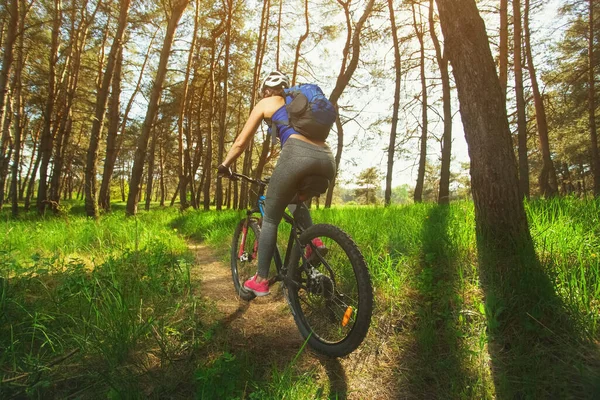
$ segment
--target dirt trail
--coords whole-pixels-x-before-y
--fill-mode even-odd
[[[271,295],[248,302],[239,299],[234,292],[229,266],[220,261],[213,250],[204,244],[190,243],[190,249],[195,253],[196,265],[192,271],[192,279],[200,285],[199,294],[207,300],[214,303],[219,313],[217,317],[226,328],[227,336],[226,341],[229,348],[234,351],[239,349],[247,352],[267,369],[275,362],[281,369],[293,360],[301,347],[303,342],[286,302],[277,283],[271,291]],[[329,393],[329,398],[344,399],[390,399],[397,398],[394,381],[384,355],[380,354],[381,347],[371,344],[365,344],[354,353],[342,359],[333,359],[321,356],[306,348],[297,362],[302,370],[317,369],[318,384],[324,391]]]

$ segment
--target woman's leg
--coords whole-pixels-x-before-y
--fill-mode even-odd
[[[270,266],[275,250],[278,226],[282,218],[286,207],[296,194],[301,180],[307,175],[323,175],[332,179],[336,168],[330,150],[325,150],[298,140],[289,139],[282,151],[270,181],[266,196],[265,209],[258,250],[258,274],[257,283],[268,277]],[[298,207],[295,213],[295,217],[299,217],[303,225],[310,226],[312,221],[308,210],[302,207]]]

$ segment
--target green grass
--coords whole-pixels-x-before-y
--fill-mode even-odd
[[[591,343],[599,341],[598,319],[600,315],[600,285],[598,263],[600,248],[599,201],[571,198],[531,201],[526,205],[532,235],[542,271],[552,284],[552,290],[559,298],[556,302],[548,297],[548,304],[521,304],[517,292],[510,298],[513,288],[497,288],[481,285],[473,202],[456,202],[448,206],[426,204],[392,207],[349,207],[313,210],[313,221],[332,223],[345,229],[360,246],[367,260],[376,293],[376,307],[372,330],[365,347],[377,350],[383,341],[396,352],[399,365],[397,387],[404,395],[444,398],[479,398],[548,395],[559,392],[571,398],[596,392],[600,376],[594,368],[598,354]],[[202,224],[211,224],[210,236],[219,238],[215,246],[225,251],[237,214],[232,213],[220,215],[195,214],[192,218],[183,217],[186,232],[203,231]],[[543,282],[534,280],[520,283],[524,288],[542,293]],[[288,229],[281,227],[279,245],[285,245]],[[534,260],[524,260],[521,267],[536,269]],[[222,225],[214,223],[231,217],[232,221],[225,224],[223,233],[217,232]],[[551,310],[556,304],[565,312]],[[561,326],[568,320],[573,329]],[[524,381],[514,381],[521,375]]]
[[[39,219],[31,213],[13,221],[4,211],[0,216],[0,347],[1,393],[36,397],[70,395],[82,389],[81,398],[100,392],[106,397],[144,397],[178,393],[180,397],[217,398],[324,398],[327,394],[314,369],[289,360],[257,370],[255,354],[232,350],[222,342],[226,327],[215,325],[208,316],[215,314],[214,306],[201,302],[190,278],[191,259],[186,246],[187,237],[210,244],[226,261],[233,230],[244,213],[236,211],[210,212],[156,208],[127,219],[119,209],[94,221],[79,215],[80,205],[73,205],[69,213]],[[375,316],[362,352],[391,354],[395,388],[400,397],[419,398],[592,397],[600,393],[597,363],[600,337],[600,201],[565,198],[533,201],[525,204],[539,264],[557,299],[546,304],[521,304],[517,288],[482,285],[472,202],[459,202],[446,206],[427,204],[392,207],[352,207],[312,210],[315,223],[332,223],[345,229],[359,245],[369,265],[376,296]],[[544,284],[533,280],[518,284],[533,293]],[[286,243],[288,229],[281,227],[280,244]]]
[[[185,241],[168,223],[177,215],[175,209],[143,213],[133,219],[115,214],[103,216],[98,222],[76,214],[66,214],[38,219],[28,215],[18,220],[2,219],[0,253],[0,349],[0,367],[3,372],[0,393],[38,397],[57,396],[73,392],[73,385],[90,392],[105,393],[110,397],[141,393],[144,382],[138,378],[141,365],[149,361],[145,348],[157,348],[153,363],[164,362],[188,347],[199,346],[192,333],[200,329],[194,317],[197,300],[191,296],[190,266],[192,260]],[[169,336],[185,336],[175,347]],[[63,364],[78,365],[71,371],[59,367]]]

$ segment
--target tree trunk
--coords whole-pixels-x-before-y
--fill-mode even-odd
[[[277,36],[276,57],[276,69],[279,70],[280,68],[280,54],[281,42],[280,38],[281,30],[282,12],[283,0],[279,0],[279,8],[277,26]],[[265,3],[270,3],[270,0],[269,0]]]
[[[414,3],[412,3],[413,26],[420,45],[420,75],[422,95],[422,114],[421,131],[420,148],[418,174],[413,198],[415,203],[422,202],[422,197],[424,182],[427,157],[428,122],[428,104],[427,85],[425,73],[425,56],[424,33],[424,28],[421,22],[417,23],[416,14]],[[419,16],[421,19],[420,4],[419,6]]]
[[[27,171],[25,177],[22,181],[19,190],[19,199],[23,201],[25,198],[26,189],[29,185],[29,181],[35,180],[35,175],[33,171],[33,167],[37,158],[36,156],[37,152],[37,147],[39,139],[40,131],[40,124],[35,130],[35,135],[33,132],[31,133],[32,143],[31,155],[29,159],[29,163]]]
[[[27,189],[24,201],[24,209],[26,212],[30,210],[30,206],[31,200],[33,196],[36,179],[37,172],[41,163],[42,156],[43,156],[40,150],[37,154],[36,160],[27,186]],[[35,153],[32,153],[32,157],[34,157]]]
[[[194,29],[192,37],[192,41],[190,47],[182,90],[178,120],[178,171],[180,183],[179,187],[180,207],[184,211],[189,205],[187,202],[187,191],[188,181],[192,181],[190,176],[189,178],[190,170],[186,174],[183,138],[184,136],[184,120],[188,102],[188,96],[189,82],[195,46],[199,23],[199,9],[201,4],[196,0],[195,8]],[[186,141],[187,150],[189,159],[189,148],[191,146],[189,134]]]
[[[152,136],[150,140],[150,146],[147,157],[148,164],[147,167],[147,173],[145,206],[145,210],[149,212],[152,198],[153,185],[154,181],[155,157],[156,143],[159,138],[159,133],[153,128]]]
[[[222,83],[223,91],[223,95],[221,100],[221,104],[219,124],[219,134],[217,158],[218,164],[222,162],[224,157],[225,137],[227,133],[226,124],[226,119],[228,104],[228,93],[229,67],[230,59],[231,37],[231,28],[233,13],[233,0],[228,0],[225,2],[227,6],[225,46],[225,54],[223,66],[223,79]],[[223,195],[222,178],[218,177],[216,183],[216,191],[215,200],[217,212],[222,209],[223,201]]]
[[[25,10],[21,9],[19,2],[22,0],[16,0],[17,5],[14,9],[11,3],[11,17],[16,17],[18,21],[19,43],[17,51],[17,59],[15,71],[15,91],[14,95],[15,99],[15,119],[14,134],[15,138],[14,143],[14,157],[12,165],[11,187],[12,217],[18,217],[18,180],[19,166],[21,162],[21,153],[22,145],[21,140],[23,133],[23,124],[24,108],[22,96],[22,72],[24,64],[24,30]],[[16,12],[16,16],[12,14]]]
[[[253,75],[253,84],[249,109],[252,110],[256,101],[256,94],[259,89],[260,79],[260,72],[262,68],[262,62],[266,47],[266,40],[268,32],[268,21],[270,0],[266,0],[263,5],[260,30],[257,40],[256,52]],[[250,143],[249,147],[245,151],[242,166],[242,174],[250,177],[252,166],[252,159],[255,143],[255,138]],[[249,185],[246,181],[242,181],[240,191],[238,209],[245,209],[249,203]],[[279,68],[279,33],[278,36],[278,45],[276,66]],[[278,34],[280,31],[281,17],[278,21]],[[282,5],[283,0],[280,0],[280,11]]]
[[[48,182],[47,182],[49,162],[51,157],[53,137],[52,130],[52,125],[54,113],[54,107],[56,87],[56,66],[58,59],[58,53],[60,29],[62,21],[62,17],[61,0],[54,0],[54,13],[51,46],[49,55],[48,92],[44,112],[44,126],[41,137],[39,150],[41,155],[38,190],[36,205],[39,213],[44,214],[47,203],[47,200]]]
[[[444,129],[442,139],[442,149],[440,173],[440,178],[438,200],[438,204],[449,204],[450,169],[452,136],[452,120],[450,79],[448,65],[448,60],[446,56],[443,52],[435,30],[434,14],[433,12],[434,4],[433,0],[430,0],[429,20],[430,28],[430,32],[436,53],[436,57],[440,71],[442,86],[443,117],[444,123]]]
[[[157,70],[157,74],[152,89],[146,114],[138,142],[135,154],[130,183],[126,211],[128,215],[135,215],[137,211],[137,198],[140,191],[140,186],[150,131],[158,109],[158,104],[162,93],[163,85],[167,70],[167,65],[175,31],[180,18],[188,3],[188,0],[180,0],[174,4],[171,12]]]
[[[14,150],[14,146],[12,134],[9,134],[8,139],[8,148],[5,157],[7,161],[3,164],[0,170],[0,188],[2,188],[2,192],[0,195],[3,201],[6,196],[5,191],[6,185],[6,181],[8,177],[10,160],[12,156]],[[8,94],[8,100],[5,107],[6,109],[6,117],[4,118],[2,130],[6,132],[11,130],[13,115],[13,98],[12,94]],[[14,81],[11,85],[13,87],[10,89],[14,89]]]
[[[498,250],[516,245],[523,244],[522,240],[530,241],[530,235],[517,177],[516,164],[501,87],[496,72],[483,21],[480,17],[474,0],[437,0],[438,9],[448,57],[452,65],[460,103],[460,108],[471,164],[471,179],[475,210],[477,231],[481,238]]]
[[[595,62],[594,49],[595,31],[594,26],[595,22],[594,17],[594,9],[593,0],[588,0],[589,20],[588,51],[589,65],[588,70],[588,108],[591,149],[591,162],[594,185],[594,197],[600,197],[600,153],[598,147],[597,128],[595,114],[596,110],[595,91],[595,70],[596,66]]]
[[[120,185],[121,191],[121,201],[124,202],[126,201],[125,188],[125,168],[124,161],[122,162],[121,175],[121,181]]]
[[[124,136],[129,114],[132,108],[135,98],[141,87],[142,80],[145,75],[145,69],[148,62],[155,38],[158,32],[158,28],[154,33],[150,41],[144,60],[141,67],[136,86],[128,102],[121,122],[116,133],[114,133],[112,124],[119,122],[119,98],[121,90],[122,49],[119,54],[119,58],[115,69],[112,86],[111,102],[109,114],[110,124],[107,140],[107,147],[103,173],[99,197],[99,205],[106,211],[110,211],[110,186],[115,165],[122,146]],[[122,201],[125,201],[124,192],[124,188],[121,189]]]
[[[388,150],[386,181],[384,200],[386,206],[391,204],[392,182],[394,159],[397,133],[398,117],[400,102],[401,76],[402,78],[401,59],[400,48],[393,5],[393,0],[387,0],[390,16],[390,20],[394,51],[395,87],[393,109],[390,136]]]
[[[513,0],[514,39],[514,61],[515,83],[515,92],[517,111],[518,143],[519,186],[522,196],[529,198],[530,194],[529,181],[528,150],[527,152],[527,122],[523,83],[522,64],[521,5],[520,0]]]
[[[118,25],[109,54],[107,63],[103,78],[101,87],[98,92],[96,102],[95,113],[90,134],[90,141],[87,153],[85,175],[85,207],[87,216],[95,217],[99,217],[97,186],[96,176],[97,172],[98,152],[101,131],[102,131],[109,95],[111,83],[114,76],[115,67],[118,61],[118,55],[122,46],[122,41],[123,35],[127,22],[130,0],[120,0],[120,11]]]
[[[159,162],[160,184],[160,206],[163,207],[165,206],[166,190],[166,186],[164,176],[164,168],[163,145],[163,141],[162,139],[159,143]]]
[[[76,18],[77,20],[75,1],[72,1],[71,27],[70,60],[68,68],[68,74],[64,90],[65,101],[61,108],[61,116],[58,130],[55,137],[54,160],[50,188],[50,193],[49,198],[53,211],[57,213],[60,200],[61,188],[61,184],[64,179],[63,174],[64,161],[66,156],[72,130],[72,109],[77,88],[82,55],[84,51],[85,46],[90,24],[94,19],[98,7],[97,6],[90,18],[86,18],[87,6],[87,1],[82,4],[79,28],[76,27]]]
[[[352,23],[350,13],[350,0],[345,2],[338,0],[338,3],[343,7],[345,14],[347,30],[347,34],[346,43],[343,50],[342,64],[336,82],[336,84],[329,98],[329,99],[339,111],[338,101],[353,75],[358,65],[360,54],[360,35],[365,22],[373,10],[374,0],[369,0],[365,7],[364,12],[355,26],[354,31],[352,31]],[[343,142],[343,133],[341,120],[339,114],[336,122],[338,141],[338,146],[335,157],[336,165],[336,176],[331,181],[327,192],[325,208],[331,207],[332,200],[341,158]],[[347,59],[352,48],[352,55],[350,60]]]
[[[308,38],[309,32],[309,25],[308,4],[308,0],[303,1],[305,5],[304,9],[305,25],[306,28],[304,33],[300,37],[297,43],[295,51],[295,55],[293,67],[293,72],[291,86],[295,86],[296,83],[297,71],[300,55],[300,49],[303,42]]]
[[[118,136],[120,124],[120,117],[119,113],[120,109],[121,81],[123,54],[123,47],[121,46],[118,52],[111,85],[112,87],[108,108],[108,119],[109,123],[107,137],[106,152],[101,185],[99,195],[99,206],[104,210],[109,212],[111,208],[110,203],[110,185],[115,164],[119,149],[119,143],[120,139]]]
[[[500,12],[499,49],[499,75],[500,83],[504,96],[506,96],[508,77],[508,0],[500,0],[500,7],[499,14]]]
[[[529,23],[530,0],[525,0],[524,21],[524,33],[526,56],[529,73],[533,92],[538,134],[539,146],[542,157],[543,165],[538,180],[542,195],[546,197],[552,197],[558,194],[558,187],[555,168],[551,156],[548,133],[548,127],[543,99],[539,89],[535,67],[533,61]]]
[[[214,114],[215,84],[215,73],[217,53],[217,45],[216,40],[223,32],[223,26],[219,25],[212,33],[212,44],[209,77],[209,91],[210,89],[207,127],[206,150],[202,176],[203,184],[203,206],[204,210],[210,210],[210,194],[212,170],[213,144],[213,120]]]
[[[4,194],[6,178],[6,173],[12,152],[7,152],[11,140],[10,129],[4,122],[7,117],[8,112],[7,107],[10,75],[14,57],[14,45],[17,37],[19,20],[19,0],[10,0],[7,5],[7,9],[9,16],[6,36],[4,40],[4,50],[0,72],[0,127],[2,127],[2,132],[0,138],[0,210],[4,201]]]
[[[261,178],[265,167],[268,161],[270,152],[272,155],[271,149],[275,146],[272,146],[272,140],[270,135],[265,135],[265,137],[261,148],[261,152],[259,158],[254,174],[255,179]],[[253,195],[251,199],[251,203],[254,204],[256,200]]]

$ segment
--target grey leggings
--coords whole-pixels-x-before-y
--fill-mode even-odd
[[[274,170],[266,193],[265,208],[258,250],[258,275],[264,278],[268,276],[270,266],[275,250],[278,226],[283,216],[286,206],[290,205],[290,210],[299,223],[305,227],[312,225],[312,220],[307,209],[290,204],[297,192],[301,181],[305,176],[318,175],[333,179],[335,175],[335,161],[329,148],[315,145],[293,138],[289,138],[284,145]]]

